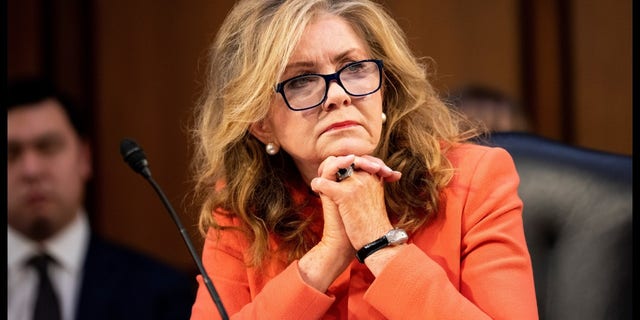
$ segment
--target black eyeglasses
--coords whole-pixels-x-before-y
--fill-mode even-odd
[[[298,111],[310,109],[321,105],[326,99],[330,81],[335,80],[338,85],[344,89],[347,94],[357,97],[369,95],[379,90],[381,86],[382,72],[383,64],[382,60],[369,59],[353,62],[346,65],[335,73],[326,75],[320,74],[306,74],[294,77],[277,84],[276,91],[282,95],[287,105],[291,110]]]

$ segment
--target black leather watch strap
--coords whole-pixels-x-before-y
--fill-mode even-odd
[[[364,263],[365,258],[382,248],[389,246],[389,242],[386,236],[386,235],[378,239],[368,244],[367,244],[356,252],[356,257],[360,263]]]

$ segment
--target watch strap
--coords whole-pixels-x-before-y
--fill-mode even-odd
[[[356,253],[356,257],[360,263],[364,263],[365,258],[377,251],[389,245],[389,242],[385,234],[384,236],[372,242],[367,244],[360,249]]]

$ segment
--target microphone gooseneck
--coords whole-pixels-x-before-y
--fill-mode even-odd
[[[136,172],[142,175],[152,186],[161,199],[166,209],[167,209],[179,230],[185,243],[203,278],[203,281],[209,292],[217,308],[222,319],[227,320],[228,316],[219,296],[200,259],[194,247],[186,230],[183,226],[178,216],[160,187],[152,177],[145,154],[140,146],[134,141],[130,139],[122,139],[120,146],[120,152],[125,162]]]

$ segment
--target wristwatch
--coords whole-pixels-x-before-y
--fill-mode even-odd
[[[386,233],[385,235],[378,239],[368,244],[367,244],[356,252],[356,257],[360,263],[364,263],[365,258],[377,251],[388,246],[394,246],[400,244],[406,243],[408,239],[408,236],[405,230],[401,229],[395,228]]]

